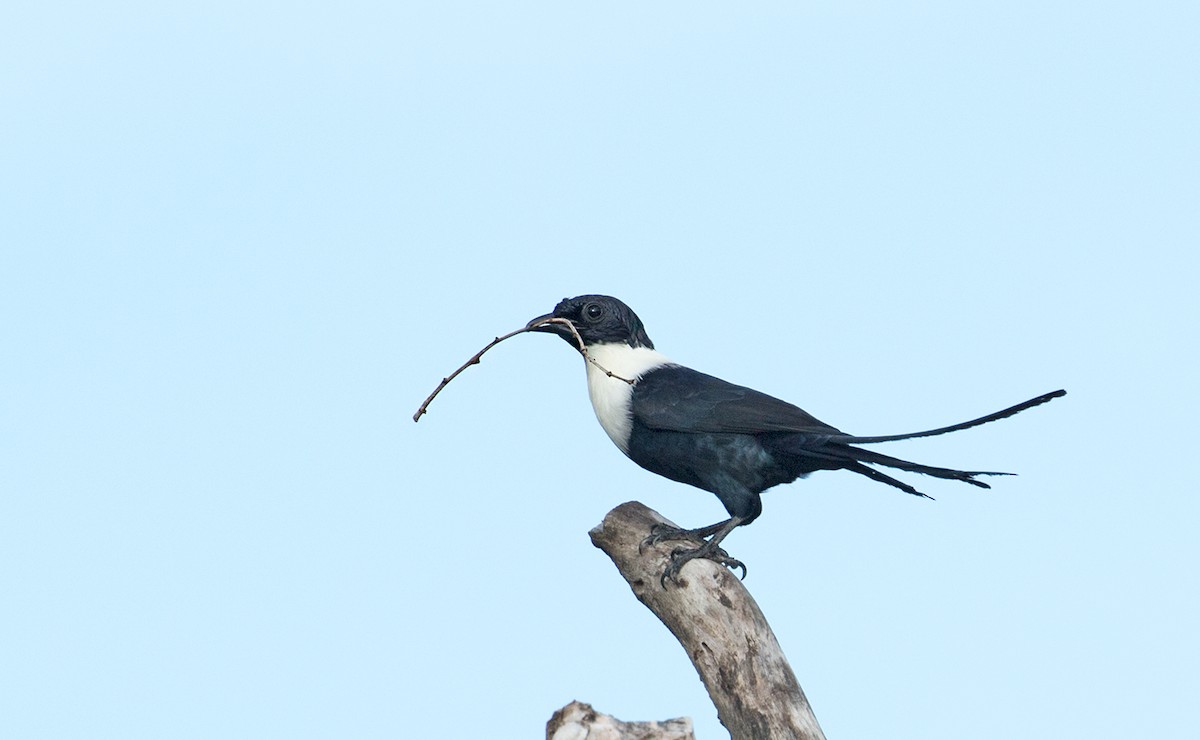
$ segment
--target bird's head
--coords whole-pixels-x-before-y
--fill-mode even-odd
[[[549,318],[557,318],[569,320],[573,324],[586,346],[605,343],[623,343],[635,348],[642,347],[653,349],[654,345],[646,333],[641,321],[635,313],[621,301],[613,297],[601,295],[584,295],[571,298],[566,298],[559,302],[552,313],[537,317],[528,323],[532,330],[556,334],[578,349],[577,342],[568,328],[558,323],[534,325]]]

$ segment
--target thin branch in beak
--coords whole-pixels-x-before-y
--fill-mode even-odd
[[[419,422],[421,416],[427,413],[428,407],[437,395],[456,377],[469,367],[480,363],[483,354],[498,344],[516,335],[536,330],[539,327],[554,324],[563,325],[569,329],[586,361],[594,365],[608,376],[633,385],[635,380],[619,376],[603,367],[590,356],[583,340],[573,323],[567,319],[555,317],[545,317],[530,323],[524,327],[493,339],[450,375],[444,378],[413,415],[413,422]]]

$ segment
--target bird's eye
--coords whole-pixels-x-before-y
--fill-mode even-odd
[[[582,314],[585,319],[589,321],[597,321],[604,315],[604,307],[597,303],[589,303],[583,309]]]

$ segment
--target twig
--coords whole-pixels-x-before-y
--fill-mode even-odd
[[[413,417],[414,422],[418,422],[421,416],[427,413],[427,408],[436,396],[456,377],[471,365],[480,363],[482,355],[497,344],[518,334],[528,331],[528,326],[495,338],[475,354],[465,363],[448,376],[443,378],[439,384],[420,406]]]
[[[573,323],[567,319],[550,317],[504,335],[496,337],[450,375],[444,378],[430,395],[424,401],[413,416],[413,421],[418,422],[421,416],[427,413],[428,407],[437,395],[456,377],[472,365],[479,364],[483,354],[498,344],[516,335],[531,331],[541,326],[551,324],[559,324],[564,325],[569,329],[586,361],[592,363],[609,377],[617,379],[633,385],[635,380],[622,377],[606,369],[590,356],[583,340]]]

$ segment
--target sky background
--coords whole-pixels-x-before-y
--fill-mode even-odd
[[[538,738],[552,711],[575,698],[627,720],[692,716],[701,739],[726,737],[687,657],[586,536],[611,507],[636,498],[682,525],[703,526],[725,516],[715,496],[650,475],[624,459],[593,420],[579,356],[548,335],[522,335],[500,346],[442,393],[419,425],[410,416],[438,381],[488,341],[578,293],[612,293],[637,310],[660,350],[677,361],[784,398],[853,434],[891,434],[953,423],[1065,386],[1068,397],[993,426],[879,449],[930,464],[1016,471],[989,491],[906,475],[937,501],[919,500],[849,473],[825,473],[766,493],[763,518],[727,539],[829,738],[1193,738],[1200,681],[1199,495],[1195,464],[1200,175],[1200,10],[1186,2],[810,3],[68,3],[16,1],[0,9],[0,732],[11,738]]]

